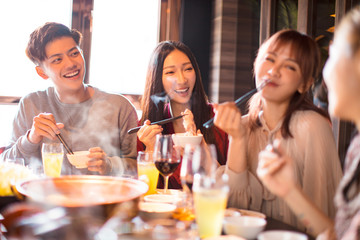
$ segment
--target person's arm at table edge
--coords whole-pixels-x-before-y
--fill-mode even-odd
[[[302,191],[299,187],[293,187],[290,191],[284,198],[284,200],[292,210],[298,218],[304,225],[313,236],[316,236],[328,229],[333,227],[334,224],[332,220],[327,217],[323,212],[316,207],[313,203]]]

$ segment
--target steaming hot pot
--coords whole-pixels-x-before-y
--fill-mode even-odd
[[[80,176],[65,176],[57,178],[48,178],[34,179],[18,183],[15,190],[26,199],[44,206],[54,207],[57,206],[63,207],[69,212],[75,214],[81,214],[81,212],[89,212],[93,211],[95,216],[104,222],[114,215],[121,216],[125,219],[130,219],[137,215],[138,211],[138,203],[140,196],[147,192],[148,188],[147,184],[139,180],[116,177],[102,176],[78,175]]]

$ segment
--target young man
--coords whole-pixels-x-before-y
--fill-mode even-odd
[[[87,169],[77,169],[71,165],[65,155],[61,174],[89,174],[98,173],[106,175],[136,174],[136,134],[126,134],[129,129],[137,126],[137,115],[134,107],[126,98],[120,95],[107,93],[84,83],[85,69],[85,63],[80,45],[82,34],[76,30],[72,30],[62,24],[51,22],[45,24],[34,31],[30,36],[26,52],[31,61],[35,63],[37,74],[46,80],[50,79],[54,85],[45,90],[31,93],[21,99],[18,110],[13,123],[13,131],[10,144],[1,155],[2,159],[18,157],[23,157],[28,165],[41,159],[41,147],[43,142],[58,142],[56,134],[60,134],[73,151],[89,150],[91,159]]]

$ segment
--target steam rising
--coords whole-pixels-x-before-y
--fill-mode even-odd
[[[169,97],[167,93],[166,92],[162,92],[162,93],[155,94],[151,96],[150,97],[153,102],[157,108],[158,110],[158,106],[159,102],[163,102],[165,103],[169,102]]]

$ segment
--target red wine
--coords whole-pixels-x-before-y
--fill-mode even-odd
[[[172,174],[176,169],[180,163],[181,162],[175,162],[159,161],[158,162],[156,159],[155,164],[156,167],[163,176],[167,176]]]

